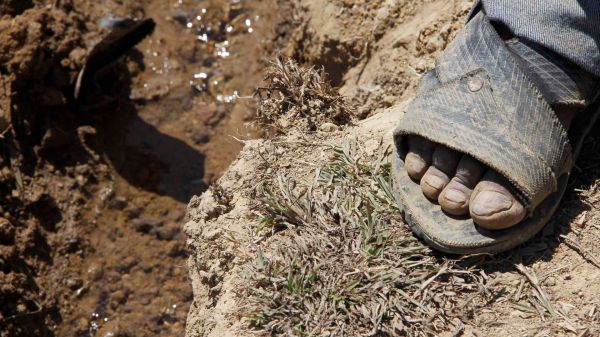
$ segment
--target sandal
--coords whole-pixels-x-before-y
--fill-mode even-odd
[[[443,252],[459,254],[494,253],[510,249],[530,239],[544,227],[558,206],[566,188],[571,170],[585,138],[600,114],[600,106],[596,98],[576,116],[569,133],[558,119],[549,102],[552,95],[541,95],[544,79],[524,65],[523,56],[530,52],[524,44],[507,42],[502,39],[483,12],[478,11],[437,60],[435,69],[424,75],[416,97],[394,133],[395,148],[393,166],[394,191],[403,217],[415,234],[434,248]],[[527,217],[517,225],[501,230],[487,230],[477,225],[471,218],[449,215],[423,195],[419,183],[410,178],[404,166],[408,135],[416,135],[471,156],[499,173],[510,181],[513,193],[527,209]]]

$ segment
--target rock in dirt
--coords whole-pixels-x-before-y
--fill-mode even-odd
[[[169,241],[174,239],[179,233],[179,230],[173,228],[163,227],[158,227],[160,228],[155,228],[154,232],[156,236],[157,239],[165,241]]]
[[[332,123],[324,123],[319,126],[319,129],[324,132],[333,132],[338,130],[339,129],[338,126]]]
[[[65,283],[66,283],[67,287],[72,290],[76,290],[82,287],[83,285],[83,281],[79,278],[70,278],[68,279],[67,279]]]
[[[119,196],[112,199],[110,203],[109,202],[109,207],[114,208],[112,209],[122,210],[126,208],[128,203],[127,198]]]

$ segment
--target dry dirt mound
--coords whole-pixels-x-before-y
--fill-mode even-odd
[[[432,66],[435,56],[449,43],[471,6],[471,1],[332,1],[324,4],[320,1],[297,1],[299,21],[286,55],[325,69],[345,97],[349,97],[360,118],[371,116],[350,126],[319,127],[329,122],[321,120],[312,128],[301,127],[313,113],[300,114],[296,111],[312,111],[309,104],[282,105],[268,100],[264,106],[272,123],[288,125],[285,134],[266,140],[247,141],[241,154],[215,186],[189,203],[190,222],[185,226],[191,256],[188,264],[195,297],[188,317],[187,336],[314,335],[440,335],[444,336],[593,335],[600,333],[599,315],[600,293],[593,287],[584,286],[600,281],[597,243],[600,217],[598,183],[599,138],[589,138],[586,153],[578,164],[584,173],[576,174],[571,190],[550,226],[531,242],[511,252],[496,256],[476,256],[457,259],[435,254],[414,239],[400,219],[389,190],[389,165],[387,156],[393,128],[402,115],[421,73]],[[270,76],[267,88],[277,76]]]

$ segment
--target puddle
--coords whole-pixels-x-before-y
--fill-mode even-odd
[[[153,0],[123,6],[109,1],[105,4],[88,4],[89,9],[99,13],[99,24],[110,27],[112,21],[122,17],[151,16],[158,23],[155,32],[132,53],[127,67],[132,76],[129,98],[105,109],[98,125],[97,145],[110,168],[109,179],[100,182],[98,191],[85,206],[81,222],[87,224],[84,236],[89,244],[82,253],[69,255],[66,270],[66,282],[73,293],[65,296],[61,309],[62,323],[56,330],[57,336],[184,336],[186,316],[192,297],[186,264],[185,238],[181,230],[185,220],[185,207],[192,195],[201,193],[230,164],[243,145],[236,139],[250,139],[257,133],[245,123],[253,111],[252,93],[261,79],[262,62],[267,56],[264,41],[272,41],[274,32],[273,1],[167,1]]]

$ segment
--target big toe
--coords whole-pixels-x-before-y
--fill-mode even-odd
[[[486,229],[495,230],[504,229],[515,225],[524,219],[526,212],[524,207],[509,190],[509,182],[498,174],[490,170],[476,186],[469,203],[469,211],[472,218],[477,224]]]

